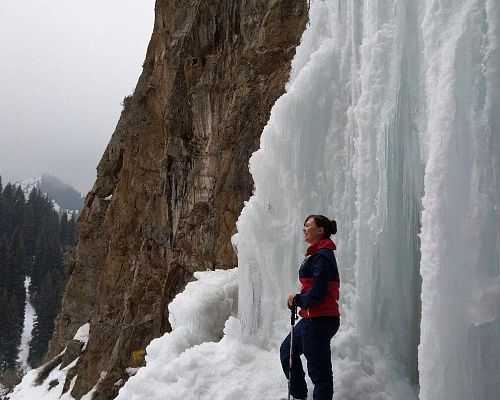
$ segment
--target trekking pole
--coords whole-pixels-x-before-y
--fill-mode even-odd
[[[291,398],[290,389],[291,391],[291,378],[292,362],[292,358],[293,340],[294,334],[293,330],[297,316],[297,307],[298,306],[294,305],[290,308],[291,312],[291,323],[290,344],[289,364],[288,389],[288,400],[292,399]]]

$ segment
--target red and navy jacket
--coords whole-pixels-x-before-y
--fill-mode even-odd
[[[324,316],[340,316],[338,303],[340,282],[338,270],[334,253],[335,245],[331,239],[324,239],[316,242],[307,248],[306,257],[299,270],[299,278],[301,285],[301,292],[295,296],[295,304],[301,308],[299,315],[304,318]]]

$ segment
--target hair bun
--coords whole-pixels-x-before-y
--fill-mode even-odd
[[[335,220],[331,220],[330,222],[331,226],[331,232],[332,234],[336,234],[337,232],[337,224]]]

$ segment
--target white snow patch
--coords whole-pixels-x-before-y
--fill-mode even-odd
[[[21,186],[21,188],[23,192],[26,199],[28,199],[29,195],[33,189],[38,188],[40,187],[42,178],[39,176],[40,177],[35,177],[26,179],[19,182],[15,182],[14,185],[19,186]]]
[[[195,272],[194,277],[198,280],[188,283],[183,293],[178,294],[169,305],[169,320],[173,330],[181,328],[186,329],[193,335],[201,337],[205,340],[216,341],[220,340],[225,322],[230,315],[236,315],[237,297],[237,269],[230,270],[220,270],[200,272]]]
[[[23,378],[21,383],[14,388],[13,392],[7,395],[6,399],[11,400],[74,400],[70,394],[70,390],[64,394],[62,393],[66,377],[67,371],[75,366],[78,360],[78,358],[63,369],[59,369],[60,366],[55,367],[41,385],[36,385],[35,382],[43,366],[37,369],[30,370]]]
[[[32,368],[28,364],[29,349],[32,336],[32,331],[34,324],[36,320],[36,313],[34,308],[31,303],[31,300],[29,291],[29,287],[31,279],[30,277],[26,276],[24,283],[26,296],[24,324],[22,333],[20,350],[18,356],[18,362],[20,363],[22,371],[27,371]]]
[[[130,376],[134,376],[139,371],[140,367],[129,367],[125,369],[125,372]]]
[[[54,209],[58,214],[61,210],[61,208],[55,200],[51,199],[51,200],[52,205]]]
[[[85,344],[84,345],[82,349],[83,350],[85,349],[89,339],[90,325],[90,323],[85,323],[87,324],[82,325],[77,331],[73,339],[81,342]]]

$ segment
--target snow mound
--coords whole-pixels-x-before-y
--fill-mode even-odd
[[[233,337],[238,330],[238,321],[233,317],[237,311],[237,269],[200,272],[194,274],[196,281],[190,282],[182,293],[178,294],[168,307],[172,332],[152,341],[146,350],[146,367],[140,369],[126,384],[121,390],[117,399],[164,398],[197,398],[197,394],[217,393],[219,385],[226,386],[227,380],[221,379],[232,371],[235,365],[240,365],[254,357],[258,349],[238,351],[237,347],[242,345]],[[187,370],[197,370],[196,374],[185,374]],[[230,393],[234,389],[226,388]],[[228,329],[233,334],[228,336]],[[222,339],[222,344],[215,343]],[[219,379],[213,374],[220,374]],[[221,362],[225,367],[220,369]]]
[[[81,342],[85,344],[82,350],[84,350],[87,344],[89,339],[90,327],[90,323],[85,323],[87,324],[82,325],[77,331],[73,339]]]
[[[120,391],[117,400],[162,399],[211,399],[215,400],[258,399],[266,399],[279,398],[286,390],[286,382],[282,379],[279,367],[277,350],[265,351],[255,344],[242,341],[240,324],[238,319],[231,317],[227,320],[224,330],[224,336],[220,342],[206,342],[189,348],[174,358],[169,354],[168,348],[174,347],[171,343],[178,339],[182,347],[182,336],[173,333],[156,340],[156,350],[160,350],[158,344],[170,342],[170,347],[164,346],[161,350],[150,354],[153,344],[148,349],[148,357],[147,366],[130,379]]]
[[[220,270],[200,272],[195,272],[194,276],[197,280],[188,284],[183,292],[177,295],[169,305],[169,320],[174,331],[180,329],[187,330],[192,337],[197,336],[210,341],[217,341],[221,339],[225,321],[232,315],[236,315],[237,309],[237,291],[238,285],[236,268],[232,270]]]

